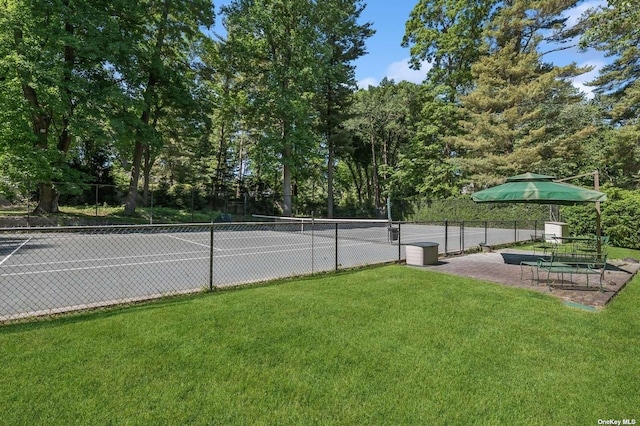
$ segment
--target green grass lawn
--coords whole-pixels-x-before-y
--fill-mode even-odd
[[[0,424],[14,425],[121,424],[436,424],[598,424],[598,419],[640,419],[640,284],[637,277],[603,311],[595,313],[565,307],[559,300],[542,294],[400,266],[386,266],[165,301],[0,327],[0,409]]]

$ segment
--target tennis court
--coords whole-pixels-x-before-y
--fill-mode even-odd
[[[404,245],[415,241],[432,241],[440,244],[440,253],[447,246],[449,251],[459,251],[462,243],[468,248],[485,241],[487,230],[482,228],[466,228],[416,224],[398,224],[400,241],[391,241],[387,222],[367,223],[358,222],[305,224],[297,223],[235,223],[168,226],[162,225],[123,227],[0,229],[0,320],[67,311],[159,297],[165,295],[193,292],[208,288],[229,286],[404,259]],[[491,229],[489,241],[493,244],[512,242],[514,238],[529,239],[531,230]]]

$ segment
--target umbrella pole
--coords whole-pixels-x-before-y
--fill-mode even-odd
[[[600,201],[596,201],[595,205],[596,209],[596,253],[598,257],[602,254],[601,227],[601,214]],[[594,179],[594,189],[599,192],[599,172],[597,169],[592,172],[570,177],[557,180],[557,182],[560,182],[573,179],[590,175],[593,175]]]
[[[602,253],[601,228],[601,210],[600,201],[596,201],[595,205],[596,211],[596,253],[599,259]],[[594,189],[599,192],[599,174],[598,170],[593,171],[594,179]]]

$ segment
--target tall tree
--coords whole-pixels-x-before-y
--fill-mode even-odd
[[[640,10],[635,3],[624,0],[608,0],[608,6],[602,6],[589,12],[586,22],[587,29],[581,41],[581,46],[594,48],[604,52],[614,59],[601,69],[598,77],[589,84],[596,87],[595,92],[604,95],[600,100],[609,104],[609,117],[619,124],[639,124],[638,120],[640,108],[640,33],[638,26],[640,19]]]
[[[133,133],[134,144],[131,163],[131,174],[127,198],[125,205],[125,214],[133,214],[137,205],[139,180],[144,158],[148,159],[153,146],[162,146],[162,134],[158,131],[157,119],[165,108],[183,109],[185,97],[190,100],[191,94],[189,90],[176,91],[190,86],[189,79],[195,76],[190,72],[195,60],[193,54],[198,43],[204,36],[200,28],[212,25],[214,17],[213,6],[208,0],[189,1],[149,0],[136,3],[137,21],[130,27],[129,40],[132,51],[124,52],[116,66],[123,79],[121,86],[132,98],[130,113],[136,116],[137,120],[131,120],[134,126]]]
[[[377,210],[382,209],[384,200],[388,194],[392,177],[397,170],[398,163],[401,153],[409,144],[414,132],[419,102],[419,95],[418,86],[409,82],[401,82],[397,84],[391,80],[384,79],[378,87],[371,87],[367,90],[360,90],[355,93],[355,99],[351,111],[353,116],[346,123],[346,128],[352,132],[352,144],[348,151],[355,166],[362,165],[363,159],[367,159],[370,163],[365,171],[367,192]],[[354,183],[358,177],[354,172]]]
[[[486,34],[489,41],[488,54],[473,65],[472,70],[476,83],[475,90],[462,98],[464,118],[462,122],[464,134],[449,138],[463,158],[458,160],[464,167],[468,177],[475,183],[484,184],[493,183],[499,177],[531,169],[543,170],[550,158],[562,158],[567,153],[571,153],[581,138],[592,132],[593,128],[577,127],[568,120],[559,125],[559,118],[564,110],[583,99],[568,79],[586,71],[573,64],[561,67],[543,63],[538,49],[542,38],[542,32],[562,25],[564,19],[559,16],[565,9],[573,5],[573,1],[557,2],[553,4],[543,1],[529,2],[515,0],[497,14],[488,28]]]
[[[334,214],[334,169],[336,158],[336,153],[346,142],[347,138],[342,124],[346,120],[352,92],[356,89],[354,60],[365,54],[365,40],[374,34],[370,23],[358,24],[358,20],[365,7],[360,0],[329,0],[318,3],[318,11],[316,15],[322,55],[322,71],[318,97],[319,105],[319,119],[320,133],[326,145],[327,153],[327,216],[331,218]]]
[[[396,196],[405,198],[414,196],[427,197],[433,199],[450,197],[459,194],[459,174],[458,167],[455,161],[457,154],[450,145],[449,137],[460,134],[459,122],[461,110],[458,105],[443,98],[439,89],[428,83],[420,86],[416,95],[415,130],[412,135],[410,144],[400,154],[398,167],[394,174],[393,189]]]
[[[9,135],[12,145],[32,145],[34,149],[22,151],[22,155],[31,166],[29,178],[39,183],[39,201],[36,211],[46,213],[57,213],[59,193],[53,182],[73,179],[65,158],[79,136],[87,135],[103,115],[106,94],[110,91],[109,52],[112,9],[120,2],[84,2],[29,0],[20,1],[6,0],[0,23],[0,68],[3,72],[3,85],[7,85],[7,93],[16,94],[16,88],[20,89],[22,102],[17,103],[4,96],[0,97],[2,108],[13,107],[20,112],[12,115],[12,127],[20,130]],[[30,134],[24,133],[25,125],[30,127]]]
[[[410,47],[411,65],[414,69],[419,69],[424,60],[431,65],[427,77],[432,84],[445,86],[449,101],[455,99],[457,94],[461,94],[470,88],[472,83],[471,66],[481,56],[482,33],[491,16],[493,10],[499,2],[495,0],[476,0],[463,2],[456,0],[419,0],[410,13],[402,43],[403,47]]]
[[[282,167],[283,215],[292,215],[292,182],[294,171],[304,169],[317,144],[314,129],[316,117],[315,98],[318,85],[318,36],[314,21],[316,2],[309,0],[260,0],[248,1],[236,0],[222,8],[230,47],[239,60],[239,70],[250,85],[246,86],[250,108],[250,121],[253,127],[261,129],[262,134],[259,142],[263,151],[278,159]]]

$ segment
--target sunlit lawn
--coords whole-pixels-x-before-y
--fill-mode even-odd
[[[569,308],[556,299],[539,293],[399,266],[387,266],[191,297],[35,322],[0,326],[0,390],[1,424],[279,424],[598,424],[598,419],[640,419],[640,286],[636,277],[606,309],[596,313]]]

